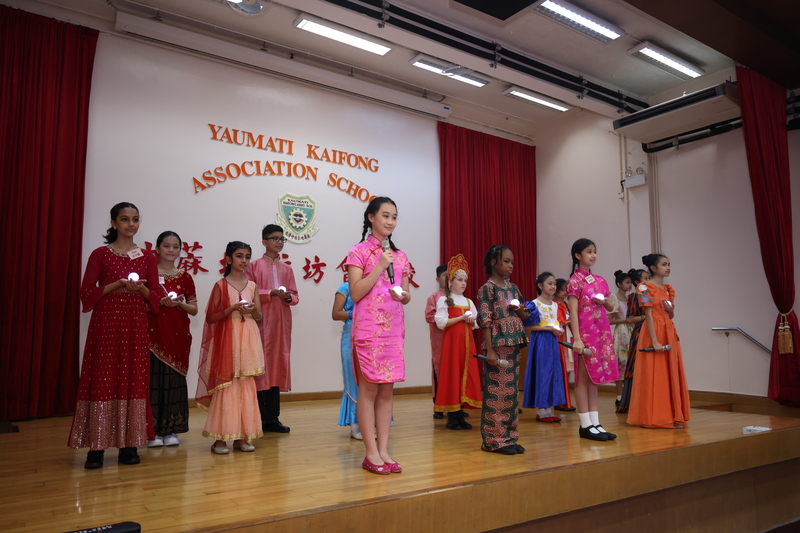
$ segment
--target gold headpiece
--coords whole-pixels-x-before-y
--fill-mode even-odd
[[[447,264],[447,269],[448,279],[451,280],[460,272],[462,272],[468,276],[469,274],[468,264],[464,255],[459,253],[455,256],[451,257]]]

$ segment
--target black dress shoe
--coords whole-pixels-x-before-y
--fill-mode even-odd
[[[599,425],[593,426],[599,431],[607,436],[607,440],[613,440],[617,438],[617,435],[607,431],[602,426],[598,424]]]
[[[433,419],[442,419],[444,418],[444,414],[441,412],[434,412],[433,415]]]
[[[468,412],[464,411],[463,413],[463,417],[466,418],[470,416]]]
[[[137,452],[136,447],[124,447],[119,450],[118,461],[120,464],[129,465],[135,465],[140,463],[140,458]]]
[[[448,429],[455,430],[461,430],[462,428],[461,424],[460,424],[459,420],[458,420],[454,418],[448,418],[448,420],[445,427]]]
[[[511,444],[513,445],[508,445],[504,447],[492,450],[483,450],[492,453],[497,453],[505,455],[514,455],[518,453],[515,445]]]
[[[97,450],[95,451],[89,451],[87,454],[87,458],[83,468],[87,469],[97,469],[103,467],[104,450]]]
[[[262,430],[265,432],[286,433],[290,433],[290,427],[283,425],[280,421],[276,421],[276,422],[262,426]]]
[[[579,430],[579,437],[587,439],[597,441],[605,441],[609,440],[606,433],[599,432],[594,434],[591,430],[595,427],[594,426],[590,426],[586,428],[580,427]]]
[[[573,407],[555,406],[554,409],[558,411],[569,412],[573,412],[577,410],[575,409],[577,408]]]
[[[525,448],[523,446],[516,444],[514,446],[517,454],[521,454],[525,452]]]

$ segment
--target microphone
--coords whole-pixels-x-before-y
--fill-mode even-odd
[[[391,284],[394,285],[395,281],[394,276],[394,272],[393,263],[390,263],[387,269],[387,273]],[[382,248],[384,252],[390,250],[390,244],[388,239],[382,240]]]
[[[509,365],[509,361],[504,359],[498,359],[497,362],[497,366],[504,368],[508,367]],[[472,356],[476,358],[484,361],[488,361],[488,359],[485,355],[479,354],[473,354]]]

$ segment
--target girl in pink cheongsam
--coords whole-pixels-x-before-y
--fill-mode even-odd
[[[596,260],[597,252],[595,243],[588,239],[579,239],[573,245],[571,251],[573,265],[572,274],[567,285],[567,292],[571,326],[574,334],[573,351],[575,358],[575,392],[577,407],[581,425],[579,432],[580,437],[600,441],[614,440],[616,435],[605,430],[599,422],[597,385],[614,382],[620,379],[607,312],[613,310],[614,304],[609,298],[610,291],[606,281],[602,277],[592,274],[591,269]],[[588,348],[591,352],[588,356],[582,353],[584,348]]]
[[[369,204],[364,214],[362,241],[350,249],[346,262],[349,278],[350,296],[354,303],[351,339],[354,366],[359,389],[357,404],[357,418],[361,427],[366,455],[361,467],[373,473],[380,474],[400,473],[403,468],[388,454],[388,443],[393,405],[393,384],[405,380],[404,357],[404,305],[411,301],[408,290],[410,267],[407,256],[394,245],[391,238],[397,222],[397,210],[395,202],[386,197],[376,197]],[[372,427],[376,427],[377,441],[371,437]]]

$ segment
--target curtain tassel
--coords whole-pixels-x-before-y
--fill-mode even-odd
[[[778,350],[779,354],[788,354],[794,352],[792,333],[787,318],[788,314],[781,313],[781,320],[778,333]]]

